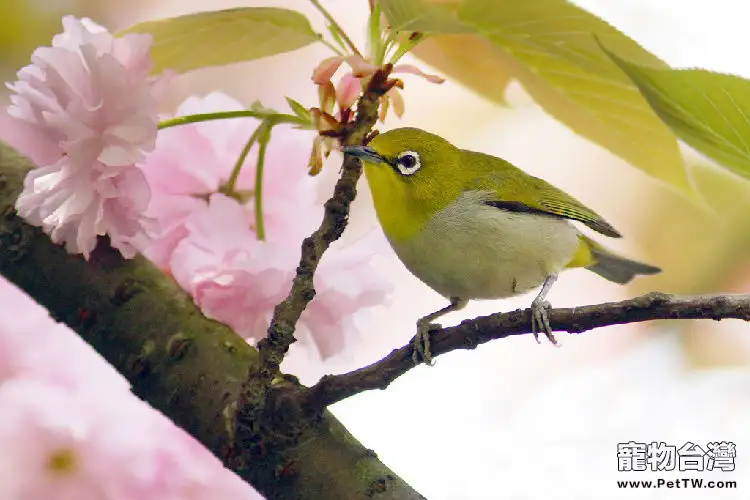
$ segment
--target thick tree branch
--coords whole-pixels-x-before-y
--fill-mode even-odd
[[[48,309],[52,317],[68,325],[130,381],[133,392],[195,437],[228,466],[270,499],[354,500],[423,498],[379,461],[375,454],[358,443],[335,418],[326,412],[311,418],[299,410],[298,395],[303,389],[292,378],[279,378],[252,423],[252,439],[240,440],[236,434],[236,408],[248,373],[259,373],[259,353],[227,327],[204,317],[189,298],[173,281],[141,257],[126,261],[104,244],[100,244],[89,263],[52,243],[45,234],[16,217],[14,205],[31,164],[0,142],[0,273]]]
[[[610,325],[669,319],[736,319],[750,321],[750,295],[676,296],[655,292],[629,300],[572,308],[551,309],[549,313],[550,324],[553,330],[577,333]],[[392,382],[415,366],[412,360],[412,343],[391,352],[388,356],[373,364],[346,374],[324,377],[307,392],[305,406],[312,412],[319,411],[332,404],[364,391],[376,389],[384,389]],[[456,326],[431,332],[431,349],[433,356],[459,349],[471,349],[491,340],[531,333],[531,314],[529,309],[491,315],[464,321]]]

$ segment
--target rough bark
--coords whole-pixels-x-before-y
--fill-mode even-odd
[[[693,319],[737,319],[750,322],[750,294],[726,295],[678,296],[656,292],[652,293],[623,301],[570,308],[550,309],[549,314],[551,330],[579,333],[604,326],[658,320]],[[325,376],[305,394],[307,401],[303,404],[312,412],[367,390],[384,389],[397,378],[413,368],[411,343],[392,352],[377,362],[345,374]],[[466,320],[455,326],[431,331],[431,353],[436,356],[460,349],[473,349],[484,343],[506,337],[531,333],[531,310],[519,310]]]
[[[328,411],[313,417],[293,410],[283,396],[303,389],[291,378],[276,378],[273,400],[265,406],[254,425],[262,433],[238,451],[235,445],[235,408],[248,373],[259,366],[259,352],[225,326],[204,317],[189,298],[174,282],[143,258],[124,260],[102,241],[88,262],[52,243],[48,237],[16,216],[13,204],[21,190],[23,179],[31,163],[0,143],[0,273],[48,309],[52,317],[68,325],[131,382],[134,393],[173,420],[269,499],[410,499],[423,498],[377,459],[375,454],[361,445]]]

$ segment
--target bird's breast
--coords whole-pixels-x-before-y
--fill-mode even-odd
[[[560,271],[570,262],[579,244],[578,230],[566,220],[534,214],[511,212],[485,205],[486,193],[471,191],[463,194],[452,204],[434,214],[419,231],[410,237],[401,239],[388,236],[391,246],[408,269],[421,280],[443,296],[470,299],[487,299],[507,297],[526,292],[540,285],[546,276]]]

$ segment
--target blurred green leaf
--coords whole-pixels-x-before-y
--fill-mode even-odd
[[[446,35],[429,37],[414,48],[412,54],[436,69],[444,76],[467,87],[478,94],[499,104],[506,105],[506,88],[513,78],[503,56],[499,57],[489,42],[481,37],[473,35]]]
[[[706,210],[696,204],[691,205],[665,194],[650,197],[649,216],[644,218],[635,239],[649,244],[650,261],[661,264],[665,272],[648,280],[641,286],[678,293],[694,294],[726,292],[741,263],[748,261],[748,249],[750,245],[750,182],[735,175],[726,169],[707,162],[695,163],[688,160],[688,170],[697,190],[712,210]],[[647,290],[639,288],[638,293]]]
[[[309,110],[302,105],[302,104],[295,100],[289,97],[285,97],[285,98],[293,113],[297,116],[301,118],[305,119],[309,121],[311,119]]]
[[[464,0],[459,10],[460,18],[480,30],[495,46],[508,54],[516,64],[510,63],[511,71],[540,105],[553,116],[578,133],[603,146],[647,173],[668,183],[683,192],[694,195],[675,137],[654,114],[638,90],[597,45],[594,34],[633,60],[646,64],[665,66],[662,62],[624,34],[592,14],[564,0]]]
[[[733,75],[723,74],[698,69],[680,70],[650,68],[631,63],[614,52],[607,53],[636,84],[655,112],[681,139],[691,146],[740,176],[750,180],[750,81]]]
[[[381,10],[380,3],[375,3],[372,11],[369,16],[367,29],[368,45],[368,49],[370,57],[372,63],[378,65],[383,64],[385,55],[386,45],[383,39],[384,35],[383,30],[381,25],[383,16]]]
[[[349,52],[345,42],[341,36],[341,34],[337,26],[332,25],[327,23],[326,27],[331,36],[334,41],[343,52],[345,53]]]
[[[183,72],[206,67],[224,65],[261,58],[295,50],[319,40],[306,17],[297,11],[267,7],[247,7],[191,14],[137,24],[119,33],[119,35],[130,33],[147,33],[153,36],[154,42],[151,54],[155,64],[154,72],[170,69]]]
[[[705,200],[724,221],[739,215],[743,218],[742,225],[747,226],[749,221],[750,211],[750,181],[739,178],[725,169],[711,165],[700,163],[689,163],[688,168],[692,181]]]
[[[391,29],[395,31],[411,31],[432,34],[446,34],[469,33],[474,31],[471,27],[464,24],[452,13],[450,7],[422,0],[377,0],[382,12],[389,21]]]
[[[697,196],[688,178],[675,136],[656,115],[634,84],[597,45],[594,35],[600,36],[610,46],[640,64],[662,67],[667,66],[627,36],[594,15],[564,0],[395,0],[386,3],[400,5],[386,12],[392,25],[423,29],[431,28],[434,34],[412,52],[443,73],[490,99],[503,104],[506,84],[514,77],[548,113],[577,133],[604,147],[650,175],[667,183],[693,199]],[[453,26],[443,20],[446,15],[452,16],[463,27],[473,27],[475,33],[451,34]],[[391,15],[397,16],[398,22],[391,19]]]

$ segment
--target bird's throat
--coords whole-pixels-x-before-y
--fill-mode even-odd
[[[367,165],[364,170],[372,193],[376,214],[386,236],[392,241],[402,241],[410,239],[421,231],[433,215],[441,208],[432,203],[430,199],[420,199],[412,196],[402,180],[397,179],[388,173],[382,171],[385,167],[381,165]]]

